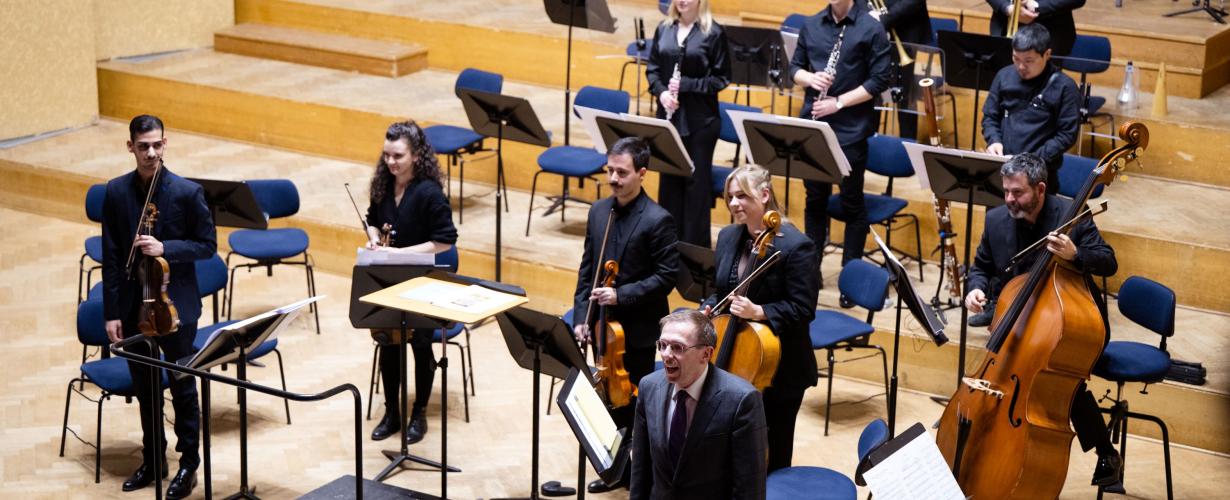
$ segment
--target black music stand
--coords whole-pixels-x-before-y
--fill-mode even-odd
[[[540,376],[544,373],[556,378],[567,379],[571,370],[578,370],[585,374],[587,383],[593,384],[590,369],[570,330],[560,317],[518,307],[499,314],[496,317],[510,354],[521,367],[531,371],[533,378],[532,400],[531,492],[529,497],[520,498],[539,499],[539,480]],[[584,467],[580,467],[578,489],[584,496]]]
[[[751,158],[752,163],[763,167],[773,175],[784,176],[786,180],[785,200],[783,209],[788,212],[790,204],[790,178],[796,178],[833,184],[840,184],[843,177],[849,173],[850,167],[831,128],[827,123],[797,118],[746,112],[730,111],[731,117],[744,149]]]
[[[565,127],[564,145],[570,145],[571,69],[571,63],[573,32],[573,27],[596,30],[607,33],[615,33],[615,19],[611,17],[608,7],[605,0],[544,0],[543,4],[551,23],[568,26],[564,109]],[[577,8],[584,8],[583,16],[578,16]]]
[[[472,129],[477,133],[489,137],[497,137],[497,175],[495,241],[495,281],[501,281],[502,241],[502,212],[499,208],[503,201],[503,189],[505,185],[502,143],[506,136],[510,140],[550,148],[550,139],[528,101],[523,98],[468,89],[458,89],[458,95],[462,102]]]
[[[447,472],[460,472],[460,469],[421,457],[409,453],[406,437],[409,413],[408,402],[407,347],[410,329],[435,329],[444,326],[442,321],[361,301],[361,297],[417,277],[424,276],[435,270],[436,266],[391,265],[387,266],[355,266],[352,271],[352,283],[349,314],[352,327],[359,329],[400,329],[402,341],[398,343],[399,357],[399,374],[401,387],[400,450],[383,450],[383,454],[392,461],[375,477],[375,481],[383,481],[395,470],[405,467],[409,461],[442,470],[442,498],[446,491]],[[433,499],[438,497],[410,489],[410,494],[415,498]],[[442,399],[442,419],[447,419],[447,392]],[[441,378],[447,377],[447,352],[440,366],[442,372]],[[446,427],[442,426],[442,448],[447,449]]]
[[[964,242],[964,261],[967,277],[972,265],[971,255],[973,211],[974,206],[979,205],[989,208],[1003,204],[1002,177],[999,170],[1007,158],[988,154],[909,143],[905,143],[906,148],[916,173],[923,179],[936,198],[966,204],[966,220]],[[964,375],[966,347],[968,335],[968,309],[965,305],[964,296],[968,292],[963,285],[962,290],[959,358],[957,372],[957,387],[962,386],[961,379]]]
[[[920,297],[914,289],[906,269],[893,255],[889,248],[874,230],[871,230],[875,242],[885,254],[885,266],[889,271],[897,297],[895,328],[894,333],[892,369],[888,396],[888,420],[889,438],[895,436],[895,421],[897,408],[899,352],[900,346],[902,309],[903,303],[918,323],[922,325],[936,346],[941,346],[949,341],[943,331],[944,325],[936,311]]]
[[[583,457],[587,458],[598,473],[601,480],[608,485],[613,485],[623,477],[629,458],[631,444],[629,440],[631,429],[619,429],[620,440],[614,449],[609,449],[606,443],[594,443],[584,427],[592,423],[584,411],[575,411],[583,409],[582,405],[572,406],[572,397],[575,390],[577,404],[582,399],[588,398],[601,404],[601,400],[592,386],[586,385],[590,383],[589,377],[583,377],[580,369],[572,368],[564,382],[556,399],[557,404],[581,446]],[[584,461],[579,465],[581,486],[584,486]],[[611,417],[605,411],[602,417],[613,425]],[[604,464],[604,458],[610,462]]]
[[[715,253],[712,249],[684,242],[678,242],[676,246],[683,264],[678,270],[676,287],[683,299],[700,304],[716,293],[717,287],[715,278],[716,272]]]
[[[781,68],[789,68],[788,56],[785,51],[781,32],[775,29],[739,26],[724,26],[731,67],[731,83],[747,87],[746,105],[751,106],[750,86],[781,86]],[[771,74],[775,69],[778,74]]]
[[[956,87],[975,89],[975,98],[973,102],[970,150],[976,149],[978,124],[980,91],[989,90],[996,74],[1002,68],[1012,64],[1011,38],[973,33],[948,31],[938,31],[938,46],[945,55],[943,61],[946,84]]]
[[[1211,7],[1210,0],[1193,0],[1192,4],[1196,7],[1164,14],[1164,17],[1173,17],[1201,11],[1206,13],[1215,21],[1220,24],[1227,24],[1225,17],[1230,16],[1230,13],[1223,9],[1216,9]],[[1224,7],[1224,3],[1221,5]]]
[[[683,177],[689,177],[694,169],[692,161],[673,124],[666,120],[626,114],[619,115],[607,114],[594,114],[593,118],[600,136],[600,141],[595,138],[595,143],[601,142],[607,150],[619,140],[626,137],[639,137],[646,141],[650,150],[649,170],[662,174]]]
[[[247,183],[242,181],[231,181],[197,178],[187,178],[203,187],[206,201],[216,226],[263,230],[267,228],[267,218]]]

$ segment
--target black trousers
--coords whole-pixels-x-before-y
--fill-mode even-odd
[[[794,434],[796,421],[804,393],[804,388],[781,388],[774,386],[770,386],[763,391],[763,401],[767,426],[768,446],[768,472],[791,466],[792,460]]]
[[[843,242],[843,266],[847,261],[860,259],[869,229],[863,191],[868,149],[868,143],[866,139],[841,147],[851,166],[851,174],[843,178],[840,187],[840,204],[847,217]],[[816,246],[818,259],[822,259],[829,229],[829,217],[827,213],[828,198],[832,195],[832,184],[813,181],[804,181],[806,192],[805,221],[805,232]]]
[[[1083,451],[1087,452],[1096,448],[1099,456],[1115,453],[1105,421],[1093,395],[1082,381],[1073,400],[1070,419]]]
[[[668,175],[660,175],[658,203],[669,212],[676,223],[679,240],[707,248],[711,248],[710,212],[713,206],[712,179],[712,165],[714,150],[720,134],[721,124],[720,119],[714,119],[707,125],[681,138],[695,168],[691,177],[686,178]]]
[[[423,412],[430,398],[434,380],[436,361],[431,347],[433,330],[429,329],[414,329],[409,344],[409,349],[414,361],[414,379],[415,388],[412,412]],[[399,347],[395,344],[380,346],[379,361],[384,391],[386,415],[396,417],[401,414],[401,393],[399,359]]]
[[[174,414],[174,431],[177,437],[176,451],[180,453],[179,468],[195,470],[201,462],[199,451],[200,429],[200,407],[195,377],[188,376],[178,379],[170,376],[170,389]],[[165,462],[167,442],[163,423],[153,421],[150,381],[153,368],[147,365],[131,361],[128,363],[139,403],[143,442],[142,458],[145,464],[154,464],[154,440],[156,435],[160,444],[158,448],[162,458]],[[175,334],[155,338],[156,342],[165,359],[172,362],[190,355],[193,351],[192,343],[197,333],[197,322],[183,323]],[[139,342],[132,345],[130,352],[147,356],[151,355],[146,343]],[[136,325],[136,314],[132,314],[131,320],[125,320],[124,325]],[[161,407],[165,406],[160,396],[156,402]],[[126,337],[140,333],[126,331]]]

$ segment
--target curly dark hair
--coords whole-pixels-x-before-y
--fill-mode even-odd
[[[386,141],[395,141],[402,140],[406,141],[414,158],[413,171],[413,178],[433,181],[442,186],[442,173],[434,150],[427,140],[423,130],[414,120],[391,124],[385,134]],[[394,184],[394,178],[381,153],[371,180],[370,195],[373,203],[380,203]]]

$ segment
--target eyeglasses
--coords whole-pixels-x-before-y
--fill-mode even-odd
[[[699,344],[687,346],[680,343],[662,341],[661,339],[655,342],[657,350],[661,353],[666,354],[670,353],[681,354],[686,351],[694,348],[709,347],[708,345],[703,344]]]

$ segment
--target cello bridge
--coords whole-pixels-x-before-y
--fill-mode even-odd
[[[994,389],[988,380],[972,378],[973,377],[963,377],[962,382],[972,390],[983,392],[999,399],[1004,398],[1004,392]]]

